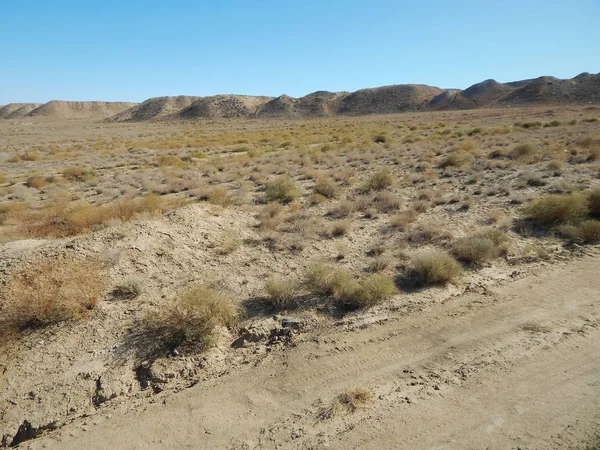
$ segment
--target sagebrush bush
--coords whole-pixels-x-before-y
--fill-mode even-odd
[[[66,321],[85,318],[94,309],[101,298],[104,287],[101,271],[94,263],[82,261],[52,261],[33,266],[15,274],[9,281],[7,286],[1,291],[0,298],[3,306],[0,310],[0,338],[6,334],[19,333],[31,329],[43,327]]]
[[[455,280],[461,276],[463,271],[462,266],[449,254],[442,252],[432,252],[416,256],[413,260],[413,267],[414,275],[418,284],[423,285],[444,285]]]
[[[212,343],[213,334],[215,327],[220,326],[231,328],[240,320],[240,310],[231,297],[222,292],[207,286],[199,284],[190,287],[174,299],[172,303],[163,309],[145,317],[143,326],[148,330],[147,334],[156,336],[156,338],[162,340],[163,344],[170,349],[174,349],[180,346],[188,346],[200,351],[209,347]]]
[[[349,274],[341,270],[322,264],[317,264],[309,267],[305,273],[303,283],[305,288],[312,293],[317,295],[330,296],[337,299],[348,296],[348,292],[354,292],[356,289],[356,280]]]
[[[443,158],[439,164],[439,168],[456,167],[460,167],[469,164],[473,161],[474,157],[472,154],[466,151],[458,151],[460,152],[455,152],[448,155]]]
[[[517,145],[511,150],[510,154],[510,158],[525,161],[529,161],[533,160],[537,153],[536,147],[533,144],[527,143]]]
[[[586,197],[579,193],[575,193],[568,195],[550,195],[534,200],[525,210],[525,217],[533,221],[540,226],[552,226],[579,222],[585,217],[588,211],[588,206]]]
[[[265,194],[268,201],[277,201],[283,203],[288,203],[294,200],[300,196],[300,191],[294,181],[288,175],[283,175],[270,182],[265,183]]]

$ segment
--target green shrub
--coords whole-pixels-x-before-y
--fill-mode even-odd
[[[288,175],[283,175],[270,182],[265,183],[265,193],[268,201],[278,201],[282,203],[288,203],[294,200],[300,196],[300,192],[294,181]]]

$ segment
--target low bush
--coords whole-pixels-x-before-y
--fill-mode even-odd
[[[499,256],[503,249],[501,247],[507,240],[506,234],[500,230],[494,229],[489,230],[478,233],[476,235],[459,239],[453,243],[451,253],[459,260],[469,264],[480,263],[493,259]]]
[[[533,221],[538,225],[546,227],[579,222],[584,218],[588,210],[588,206],[586,197],[579,193],[575,193],[568,195],[549,195],[533,201],[525,210],[525,217]]]
[[[272,278],[267,280],[265,287],[268,295],[269,303],[276,308],[287,309],[296,306],[296,300],[295,296],[296,292],[296,286],[288,280],[283,280]]]
[[[588,193],[588,206],[589,214],[594,217],[600,218],[600,187],[597,187]]]
[[[432,252],[416,256],[413,261],[413,269],[416,283],[420,285],[444,285],[455,280],[461,276],[463,271],[462,266],[449,254],[441,252]]]
[[[161,310],[147,316],[144,320],[144,325],[148,335],[152,335],[161,340],[168,349],[173,350],[181,346],[185,346],[201,351],[206,349],[212,345],[213,334],[215,327],[220,326],[231,328],[240,320],[240,310],[231,298],[224,293],[207,286],[199,284],[190,286],[187,290],[176,297],[170,305]]]
[[[332,180],[328,178],[322,178],[317,181],[318,182],[314,185],[313,190],[315,194],[320,195],[327,198],[334,198],[337,196],[338,190],[336,183]]]
[[[300,191],[293,180],[288,175],[283,175],[270,182],[265,183],[265,194],[268,201],[277,201],[283,203],[288,203],[294,200],[300,196]]]
[[[393,176],[388,170],[384,169],[377,172],[370,177],[365,184],[361,190],[364,192],[379,191],[386,189],[392,186],[393,182]]]
[[[137,297],[142,294],[144,285],[142,280],[136,277],[128,277],[120,283],[113,289],[112,294],[115,297],[121,299],[133,299]]]

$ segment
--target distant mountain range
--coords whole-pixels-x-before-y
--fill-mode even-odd
[[[480,82],[464,90],[454,89],[442,89],[425,85],[409,84],[363,89],[351,93],[319,91],[296,99],[285,95],[277,97],[234,95],[218,95],[205,97],[181,96],[151,98],[139,104],[122,102],[80,102],[52,101],[45,104],[10,104],[0,108],[0,119],[15,119],[31,117],[43,117],[59,119],[87,118],[102,119],[111,122],[130,122],[164,120],[184,120],[230,118],[305,118],[396,113],[414,111],[460,110],[482,108],[548,105],[581,104],[600,104],[600,74],[583,73],[571,79],[561,79],[545,76],[534,79],[503,83],[491,79]]]

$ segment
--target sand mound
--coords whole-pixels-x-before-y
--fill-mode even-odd
[[[135,105],[135,103],[123,102],[109,102],[87,101],[80,102],[68,101],[63,101],[53,100],[31,111],[28,115],[30,117],[45,117],[57,119],[88,118],[105,118],[116,114]]]
[[[11,119],[25,117],[32,111],[40,106],[40,104],[34,103],[13,103],[0,107],[0,119]]]
[[[272,97],[267,97],[235,95],[216,95],[218,96],[202,97],[200,98],[187,107],[178,112],[173,115],[174,118],[188,119],[203,118],[236,118],[253,117],[256,113],[259,107],[269,101]]]

